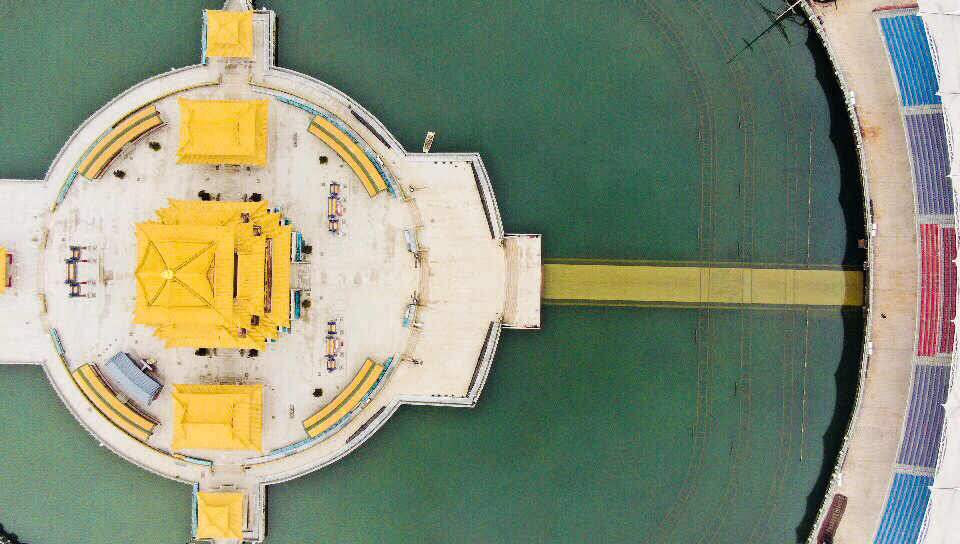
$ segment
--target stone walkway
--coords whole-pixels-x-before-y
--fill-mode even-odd
[[[544,268],[544,299],[549,303],[577,303],[590,305],[675,304],[685,306],[695,306],[711,304],[735,305],[752,304],[783,306],[795,305],[858,306],[863,305],[863,271],[762,268],[581,264],[546,264]]]

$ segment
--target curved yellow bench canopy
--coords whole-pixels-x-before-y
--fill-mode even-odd
[[[323,116],[317,115],[310,124],[309,131],[318,137],[328,145],[346,162],[359,178],[371,197],[375,196],[379,192],[387,189],[387,185],[383,177],[373,164],[371,160],[347,134]]]
[[[118,427],[139,440],[146,441],[152,433],[157,423],[148,419],[125,403],[121,402],[105,383],[95,369],[91,365],[87,364],[75,369],[72,374],[78,386],[91,403],[106,417]]]
[[[81,161],[77,169],[78,173],[88,179],[95,179],[100,177],[106,167],[121,150],[123,146],[135,140],[151,130],[164,124],[155,106],[150,106],[134,113],[115,126],[92,147]]]
[[[304,427],[308,435],[312,438],[318,436],[331,428],[358,406],[360,402],[370,391],[384,372],[385,367],[368,358],[358,373],[351,382],[333,401],[318,412],[303,422]]]

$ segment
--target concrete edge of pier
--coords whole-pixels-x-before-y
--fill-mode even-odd
[[[865,332],[855,404],[825,495],[807,541],[813,544],[835,495],[842,494],[849,500],[834,540],[837,544],[873,542],[888,490],[908,400],[917,322],[918,254],[914,200],[903,197],[914,193],[910,163],[896,86],[873,11],[889,3],[876,0],[855,0],[816,6],[806,1],[799,3],[825,47],[844,97],[859,157],[867,230],[867,271],[865,295]]]

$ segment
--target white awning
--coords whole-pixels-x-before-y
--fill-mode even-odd
[[[960,130],[960,0],[919,0],[919,11],[927,30],[935,63],[938,69],[939,88],[948,135],[948,142],[951,153],[951,179],[956,195],[960,178],[960,160],[957,156],[958,152],[957,130]],[[955,383],[944,406],[945,412],[943,435],[943,445],[934,482],[932,489],[925,534],[923,544],[956,544],[960,530],[960,394]]]
[[[930,507],[928,514],[928,527],[924,540],[924,544],[956,544],[960,529],[960,516],[957,515],[960,510],[960,489],[932,489]]]

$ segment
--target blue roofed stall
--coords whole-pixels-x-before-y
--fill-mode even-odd
[[[162,385],[144,372],[126,352],[119,352],[105,364],[105,373],[125,395],[137,402],[149,406],[159,395]]]

